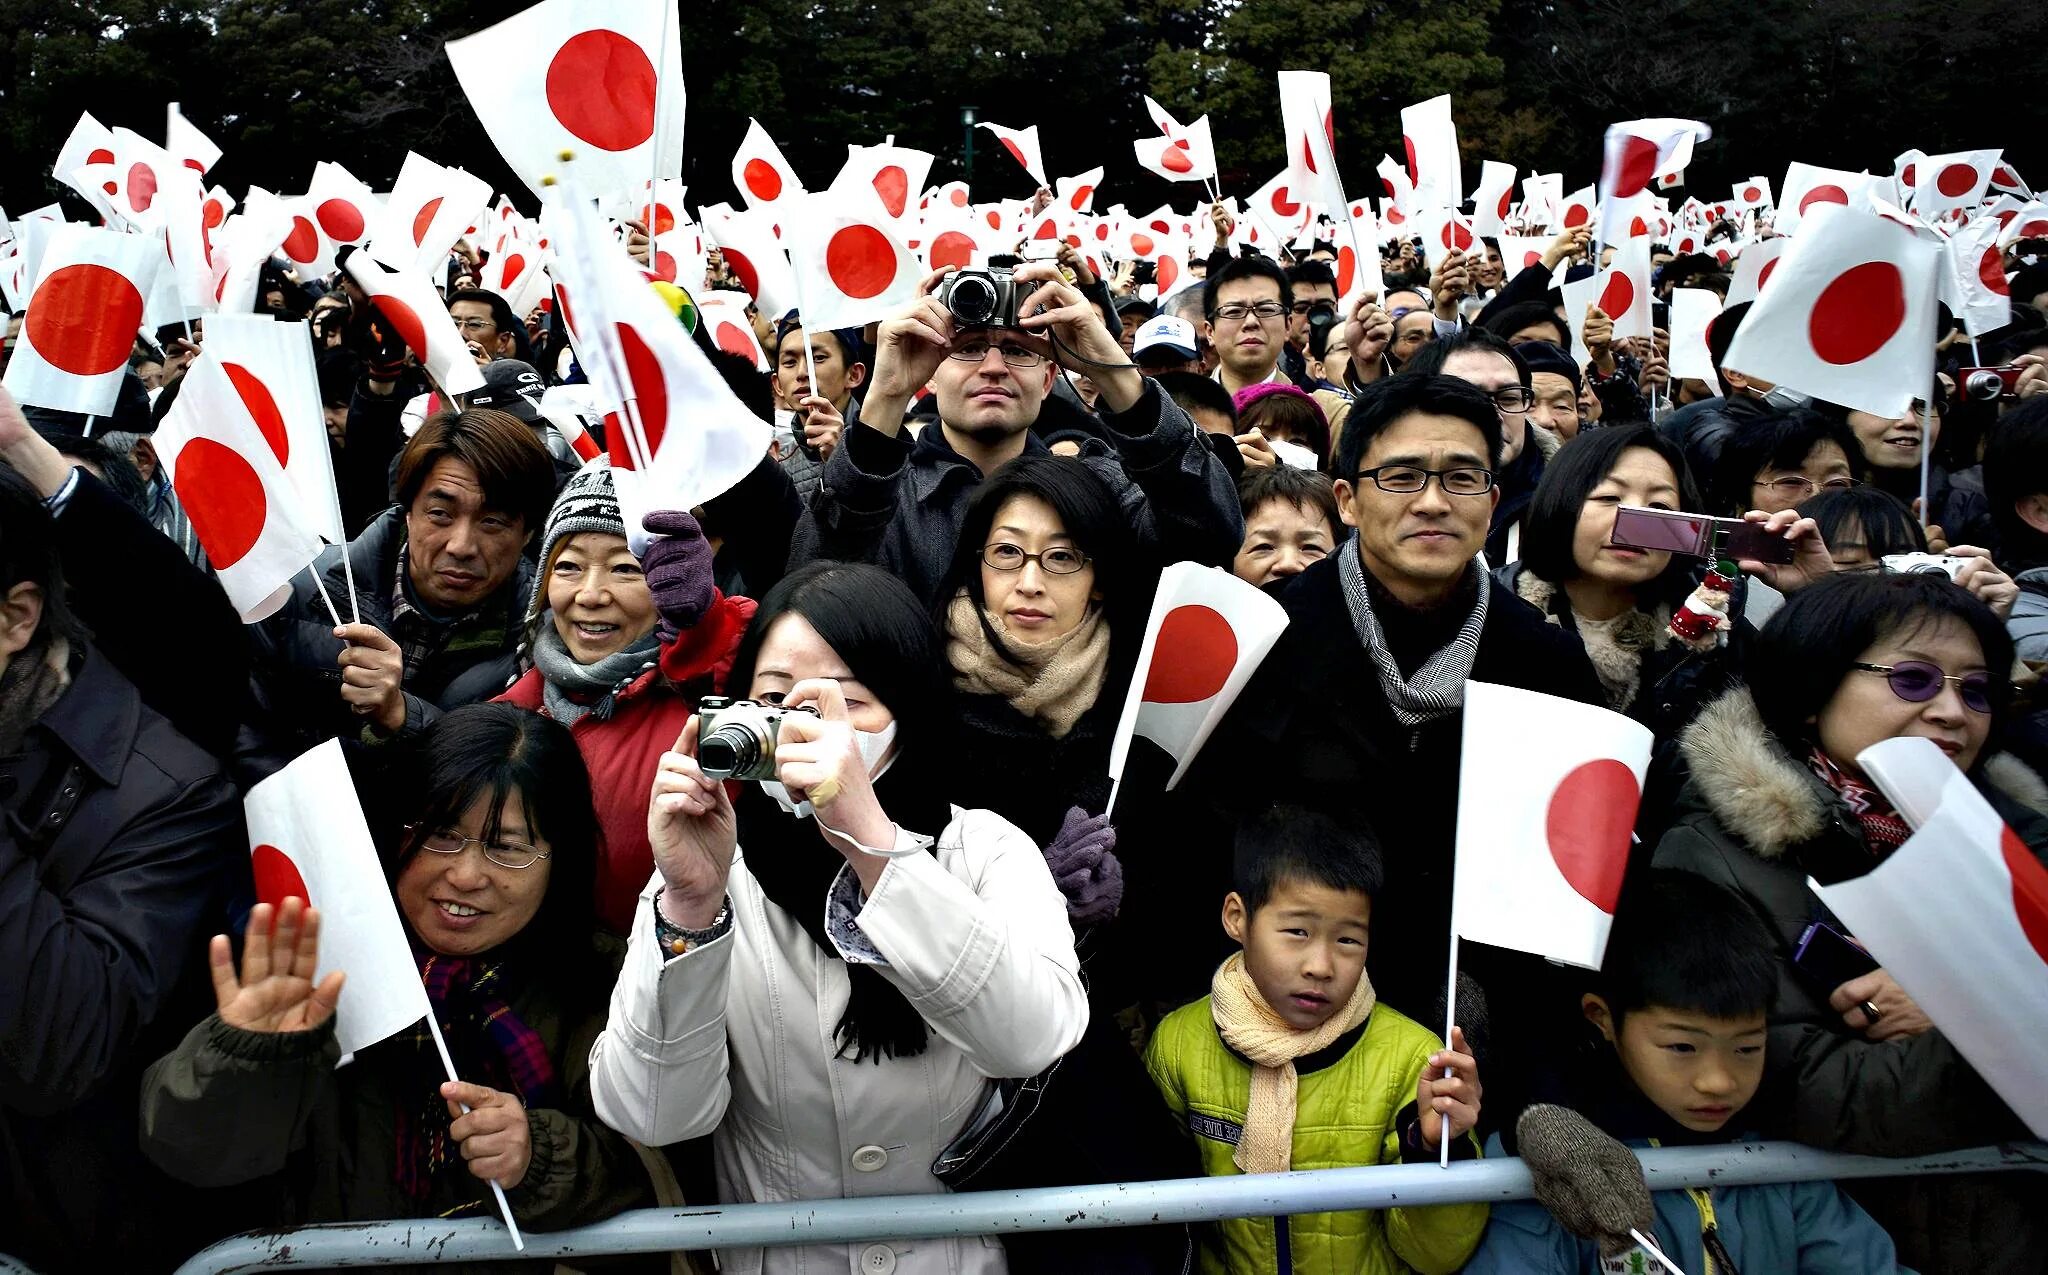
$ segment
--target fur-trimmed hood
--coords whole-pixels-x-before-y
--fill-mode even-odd
[[[1704,707],[1682,734],[1680,748],[1701,798],[1722,826],[1760,857],[1771,861],[1817,836],[1829,825],[1837,798],[1802,762],[1790,755],[1766,727],[1749,691],[1739,686]],[[2044,816],[2048,816],[2048,786],[2036,772],[2009,754],[1996,753],[1981,762],[1977,782]]]

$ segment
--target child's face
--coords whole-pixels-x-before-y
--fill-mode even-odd
[[[1248,914],[1240,896],[1233,891],[1225,900],[1223,917],[1226,933],[1243,947],[1246,968],[1263,999],[1292,1029],[1312,1031],[1348,1003],[1364,971],[1372,901],[1366,894],[1302,881],[1281,881],[1258,911]]]
[[[1615,1047],[1626,1075],[1651,1102],[1679,1125],[1698,1132],[1718,1132],[1753,1099],[1761,1080],[1767,1018],[1763,1012],[1734,1019],[1713,1018],[1696,1012],[1649,1006],[1627,1013],[1616,1031],[1611,1013],[1601,997],[1589,995],[1582,1002],[1587,1016]]]

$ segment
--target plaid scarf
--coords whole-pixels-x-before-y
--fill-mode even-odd
[[[504,962],[450,957],[415,950],[425,990],[460,1078],[516,1094],[527,1109],[560,1106],[558,1079],[540,1036],[515,1014],[502,995]],[[399,1106],[396,1124],[396,1182],[410,1199],[426,1199],[435,1176],[461,1160],[448,1135],[452,1120],[438,1088],[446,1076],[430,1032],[421,1024],[409,1032],[421,1098],[416,1107]]]
[[[454,645],[460,631],[474,626],[481,613],[481,607],[451,620],[439,620],[424,610],[413,600],[409,579],[409,545],[402,543],[399,550],[391,597],[391,635],[401,648],[404,662],[402,681],[409,685],[424,663]],[[504,644],[501,626],[496,632],[479,635],[498,645]],[[468,640],[462,646],[476,645],[474,640]]]
[[[1470,569],[1478,573],[1477,603],[1451,643],[1428,656],[1411,679],[1404,679],[1393,655],[1388,648],[1370,597],[1355,534],[1339,553],[1339,573],[1346,603],[1357,635],[1371,661],[1394,717],[1403,725],[1411,728],[1461,710],[1464,684],[1472,670],[1488,608],[1489,586],[1484,553],[1477,555]]]
[[[1816,745],[1810,750],[1809,763],[1814,772],[1844,803],[1858,818],[1868,848],[1874,857],[1882,859],[1900,847],[1911,834],[1911,829],[1881,792],[1848,775]]]

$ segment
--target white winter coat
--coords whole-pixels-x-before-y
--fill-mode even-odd
[[[891,859],[870,896],[849,913],[851,869],[842,869],[827,922],[840,955],[823,952],[790,915],[768,901],[738,855],[728,883],[734,925],[727,936],[669,960],[655,943],[652,902],[660,876],[644,890],[605,1030],[591,1053],[591,1081],[596,1110],[605,1123],[650,1146],[713,1133],[720,1193],[725,1203],[930,1193],[945,1189],[929,1172],[933,1159],[973,1116],[990,1079],[1036,1075],[1079,1042],[1089,1014],[1063,898],[1032,839],[992,811],[956,809],[932,853]],[[843,1275],[1001,1274],[1006,1266],[997,1240],[885,1240],[857,1244],[722,1251],[723,1271]],[[838,1057],[833,1031],[849,1001],[848,975],[840,957],[876,965],[922,1014],[932,1035],[924,1054],[864,1063]]]

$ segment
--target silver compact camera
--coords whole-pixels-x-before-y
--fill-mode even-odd
[[[1969,559],[1943,554],[1921,553],[1883,555],[1881,559],[1881,570],[1887,574],[1944,574],[1952,581],[1956,581]]]
[[[774,750],[781,723],[789,713],[818,713],[809,705],[792,707],[747,699],[707,696],[700,699],[697,758],[701,771],[708,777],[719,780],[761,781],[775,778]]]
[[[1016,326],[1019,295],[1010,267],[992,265],[984,269],[961,269],[950,272],[942,282],[937,295],[949,311],[958,328],[1008,328]]]

